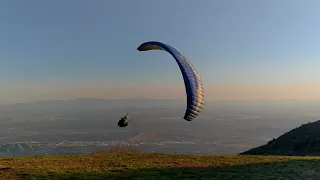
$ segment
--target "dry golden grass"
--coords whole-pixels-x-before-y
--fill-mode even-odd
[[[109,179],[142,179],[146,180],[159,179],[208,179],[257,180],[261,179],[302,180],[320,179],[320,157],[294,157],[272,156],[251,156],[237,155],[215,156],[193,155],[180,155],[153,153],[122,152],[116,153],[104,153],[84,155],[52,156],[28,157],[0,158],[0,179],[30,179],[46,179],[50,180],[79,179],[92,179],[96,180]]]

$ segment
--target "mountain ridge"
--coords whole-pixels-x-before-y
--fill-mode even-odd
[[[298,156],[320,156],[320,120],[318,120],[313,122],[309,122],[293,129],[276,138],[273,139],[266,144],[249,150],[244,152],[240,153],[240,155],[275,155]]]

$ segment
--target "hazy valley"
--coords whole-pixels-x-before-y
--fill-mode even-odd
[[[88,153],[105,149],[115,144],[132,145],[140,151],[157,152],[217,154],[236,154],[261,145],[304,123],[317,120],[319,116],[316,112],[320,106],[320,102],[312,101],[215,101],[207,102],[204,110],[197,120],[190,122],[184,121],[181,117],[185,110],[185,100],[165,99],[153,99],[109,100],[85,98],[67,101],[52,101],[18,104],[0,106],[0,156],[25,155],[59,154]],[[121,128],[117,126],[117,122],[127,111],[133,120],[127,128]]]

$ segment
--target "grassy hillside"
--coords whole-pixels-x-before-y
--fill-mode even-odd
[[[299,156],[305,155],[312,156],[310,155],[316,156],[320,156],[320,120],[314,122],[301,125],[301,126],[290,131],[282,135],[276,139],[271,140],[267,144],[250,150],[240,154],[247,155],[283,155],[290,156],[288,155]]]
[[[129,153],[112,153],[81,155],[29,157],[0,158],[0,179],[55,179],[59,180],[68,179],[92,179],[96,180],[103,179],[142,179],[146,180],[159,179],[232,179],[255,180],[264,179],[299,180],[304,179],[308,180],[315,179],[320,179],[320,157],[296,157],[292,156],[288,157],[280,156],[251,156],[241,155],[219,156],[176,155],[152,153],[144,153],[133,152]]]

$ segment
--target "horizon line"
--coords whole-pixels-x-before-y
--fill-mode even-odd
[[[182,101],[182,100],[186,101],[186,98],[156,98],[158,97],[150,98],[104,98],[84,97],[79,97],[81,98],[63,99],[50,99],[46,100],[30,101],[26,102],[8,103],[0,103],[1,106],[9,105],[28,104],[45,102],[56,101],[64,101],[64,102],[80,100],[87,100],[85,99],[92,100],[102,100],[106,101],[111,100],[140,100],[144,99],[151,100],[177,100]],[[217,102],[226,101],[224,102],[230,101],[228,102],[235,101],[320,101],[320,99],[291,99],[287,98],[289,99],[219,99],[213,100],[215,99],[205,101],[205,103],[212,102]]]

